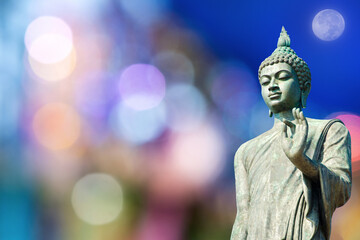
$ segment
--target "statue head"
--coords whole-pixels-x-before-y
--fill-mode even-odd
[[[304,60],[297,56],[294,50],[290,48],[290,39],[283,26],[278,42],[277,47],[273,53],[261,63],[258,74],[262,90],[262,95],[271,112],[277,112],[291,109],[294,107],[298,107],[302,108],[306,107],[306,102],[311,86],[311,75],[308,66]]]

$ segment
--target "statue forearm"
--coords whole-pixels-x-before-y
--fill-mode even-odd
[[[310,159],[306,154],[302,154],[302,155],[289,160],[302,172],[308,177],[314,181],[316,181],[317,183],[319,176],[319,164],[316,162]]]

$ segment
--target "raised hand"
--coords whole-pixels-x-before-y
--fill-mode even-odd
[[[304,157],[304,149],[305,149],[308,132],[308,124],[306,119],[303,114],[303,112],[299,109],[293,108],[292,111],[295,120],[295,124],[287,120],[283,119],[283,127],[282,131],[281,142],[282,148],[287,157],[296,165],[298,165],[294,162],[298,161]],[[291,131],[291,136],[288,136],[287,129],[289,126]]]

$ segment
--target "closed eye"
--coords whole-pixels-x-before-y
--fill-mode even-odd
[[[261,85],[264,86],[268,85],[270,83],[270,79],[269,78],[264,76],[264,78],[263,76],[260,80]]]
[[[285,71],[281,71],[277,74],[277,78],[280,80],[286,80],[292,77],[292,74],[290,72],[283,70]]]
[[[263,86],[265,86],[269,84],[271,82],[269,81],[265,81],[260,84]]]

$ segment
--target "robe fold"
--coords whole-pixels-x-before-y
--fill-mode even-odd
[[[318,181],[312,180],[300,171],[287,157],[281,147],[281,130],[274,128],[241,145],[235,155],[234,166],[235,170],[236,192],[237,213],[230,240],[289,239],[299,240],[320,239],[330,239],[331,217],[336,208],[341,206],[349,199],[351,190],[351,157],[349,132],[343,124],[339,122],[332,124],[326,136],[319,159],[314,159],[314,153],[323,129],[329,120],[319,120],[307,118],[309,127],[305,153],[308,157],[319,163],[319,176]]]

